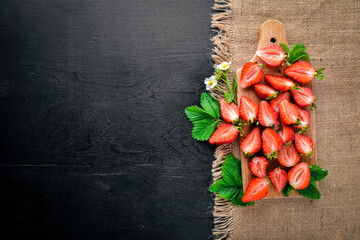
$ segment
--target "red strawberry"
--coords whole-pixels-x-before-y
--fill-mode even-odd
[[[290,144],[287,145],[282,147],[279,152],[278,157],[278,162],[282,165],[286,167],[290,167],[293,166],[298,163],[300,159],[300,155],[297,151],[294,144],[291,141]]]
[[[219,101],[220,105],[222,118],[227,122],[234,122],[238,120],[239,116],[239,110],[237,105],[232,102],[231,103],[227,103],[225,99],[222,99]]]
[[[243,202],[249,202],[258,200],[263,198],[267,196],[269,183],[268,182],[265,178],[255,178],[253,179],[252,179],[248,186],[242,199]]]
[[[272,159],[276,159],[279,151],[283,145],[283,141],[281,137],[273,130],[269,128],[266,128],[262,133],[262,147],[264,155],[270,160]]]
[[[281,121],[285,124],[300,124],[300,117],[299,113],[298,108],[295,104],[290,103],[289,101],[283,100],[280,102],[279,109],[279,113]]]
[[[302,130],[297,133],[300,134],[305,131],[308,131],[310,128],[310,113],[303,109],[299,107],[298,106],[298,110],[300,115],[300,126],[292,125],[297,128],[302,128],[300,129]]]
[[[243,153],[244,151],[244,156],[247,158],[251,156],[255,153],[259,151],[261,148],[261,147],[260,127],[256,126],[241,142],[240,147],[242,151]]]
[[[253,122],[256,118],[257,120],[258,110],[258,106],[254,101],[249,98],[245,96],[242,96],[240,100],[240,117],[245,120],[248,121]]]
[[[305,61],[301,61],[293,64],[285,69],[285,74],[290,77],[302,83],[307,83],[311,81],[314,77],[320,80],[324,78],[324,76],[322,72],[325,68],[321,68],[317,70],[311,66],[311,64]]]
[[[293,130],[290,126],[283,124],[282,128],[278,133],[278,135],[282,138],[284,143],[286,144],[294,140],[295,138],[295,134]]]
[[[272,99],[278,96],[279,92],[274,89],[271,87],[267,85],[263,84],[255,84],[254,87],[256,93],[261,99],[268,100]]]
[[[277,121],[278,115],[276,111],[265,101],[262,101],[259,105],[258,119],[261,125],[266,127],[270,127],[274,125]]]
[[[301,190],[302,189],[307,188],[310,183],[311,174],[310,173],[310,169],[308,164],[304,162],[302,162],[293,167],[288,173],[288,177],[289,183],[293,188]]]
[[[229,123],[223,123],[212,135],[209,140],[210,144],[214,144],[219,145],[226,143],[229,143],[235,141],[237,136],[239,132],[237,128],[233,125]]]
[[[266,175],[266,169],[268,164],[268,160],[264,157],[253,157],[249,163],[249,168],[252,173],[257,177],[265,177]]]
[[[290,92],[286,91],[287,92],[284,92],[279,95],[275,98],[270,101],[270,105],[273,107],[276,112],[279,112],[279,105],[281,101],[281,100],[285,100],[290,101]]]
[[[311,110],[313,110],[313,108],[316,108],[315,102],[316,100],[312,91],[312,90],[306,87],[302,87],[301,89],[297,90],[291,90],[291,92],[296,103],[301,107],[305,107],[311,105]]]
[[[274,185],[276,190],[279,192],[281,192],[285,185],[286,185],[288,178],[286,171],[278,167],[279,168],[276,168],[269,173],[269,178]]]
[[[270,66],[273,67],[279,66],[283,61],[285,57],[285,55],[284,51],[281,46],[277,45],[273,45],[266,47],[258,50],[257,49],[256,54],[259,58]]]
[[[283,77],[272,75],[265,75],[265,78],[268,83],[274,88],[279,91],[286,91],[292,89],[300,89],[291,79]]]
[[[240,83],[239,84],[241,88],[245,88],[257,83],[261,81],[263,77],[264,74],[262,69],[261,68],[258,64],[251,62],[247,62],[243,67],[241,71]]]
[[[295,134],[295,144],[296,148],[299,153],[304,155],[308,157],[311,157],[313,150],[313,141],[308,137],[304,135],[299,134]]]

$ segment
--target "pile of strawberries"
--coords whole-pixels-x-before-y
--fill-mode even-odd
[[[261,65],[251,62],[247,63],[242,67],[239,87],[247,88],[253,85],[257,96],[262,99],[259,105],[251,99],[245,96],[241,97],[239,106],[233,103],[227,103],[224,99],[220,100],[221,113],[222,117],[227,123],[223,123],[214,133],[209,140],[211,144],[221,144],[234,141],[238,135],[237,122],[245,121],[252,126],[251,132],[242,139],[240,146],[245,157],[250,159],[249,168],[256,177],[251,180],[242,199],[243,203],[258,200],[267,195],[270,182],[274,185],[276,190],[281,192],[287,182],[295,189],[305,189],[310,183],[310,169],[308,164],[304,162],[299,163],[301,154],[310,157],[313,151],[313,141],[302,133],[310,129],[310,113],[302,108],[307,106],[316,107],[314,94],[310,88],[297,86],[293,79],[300,83],[309,83],[319,72],[306,61],[298,61],[285,68],[285,74],[289,77],[283,77],[272,75],[264,75]],[[276,67],[282,65],[286,56],[281,46],[273,45],[256,51],[257,56],[269,66]],[[286,168],[275,168],[266,176],[267,161],[277,161]],[[268,85],[260,83],[264,76]],[[288,172],[283,169],[291,168]]]

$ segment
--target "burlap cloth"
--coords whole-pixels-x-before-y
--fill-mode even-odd
[[[318,164],[329,171],[328,177],[319,185],[322,196],[320,200],[311,200],[303,198],[289,199],[268,199],[259,201],[255,206],[244,208],[237,207],[216,197],[215,201],[213,237],[217,239],[360,239],[360,98],[360,60],[360,1],[325,0],[317,1],[299,1],[269,0],[265,1],[239,0],[227,1],[217,0],[214,6],[215,10],[223,10],[220,14],[214,14],[212,28],[221,28],[214,40],[215,48],[213,59],[217,62],[224,60],[232,60],[232,72],[251,59],[257,48],[258,32],[262,23],[269,19],[277,19],[284,24],[289,44],[302,43],[307,47],[313,64],[316,68],[325,67],[325,80],[314,80],[314,92],[317,98],[316,120]],[[217,150],[213,169],[214,181],[219,177],[219,169],[224,154],[231,150],[231,146],[224,146]]]

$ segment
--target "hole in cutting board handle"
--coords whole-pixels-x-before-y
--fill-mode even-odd
[[[272,37],[270,40],[271,43],[276,43],[277,39],[276,41],[276,38]]]

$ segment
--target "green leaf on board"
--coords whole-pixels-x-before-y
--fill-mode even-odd
[[[227,103],[231,103],[234,99],[234,93],[225,93],[225,99]]]

